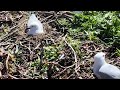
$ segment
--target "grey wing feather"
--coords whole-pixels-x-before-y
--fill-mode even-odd
[[[99,69],[99,73],[101,77],[101,78],[106,79],[120,79],[120,71],[117,67],[110,64],[106,64],[104,65]]]

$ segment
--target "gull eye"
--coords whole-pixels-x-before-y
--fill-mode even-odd
[[[31,27],[34,27],[32,24]]]

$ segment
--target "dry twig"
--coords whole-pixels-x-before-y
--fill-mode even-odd
[[[77,56],[75,51],[71,45],[66,41],[66,36],[67,36],[66,34],[64,38],[63,36],[63,39],[67,45],[71,48],[74,54],[75,62],[75,71],[79,78],[80,79],[82,78],[78,76],[80,76],[78,72],[77,71],[78,65]]]

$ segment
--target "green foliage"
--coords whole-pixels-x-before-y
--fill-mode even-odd
[[[68,26],[69,25],[69,21],[68,20],[64,18],[60,18],[58,21],[59,24],[64,26]]]
[[[31,67],[38,66],[40,65],[40,59],[39,59],[35,60],[35,61],[31,63]]]
[[[80,44],[82,43],[78,40],[77,39],[75,40],[68,36],[67,39],[67,40],[74,49],[78,55],[80,57],[81,57],[81,53],[79,49],[80,49]]]
[[[120,38],[120,12],[118,11],[84,11],[81,13],[74,13],[73,19],[70,21],[69,22],[69,24],[67,28],[68,28],[68,32],[69,36],[73,38],[75,41],[75,39],[86,40],[91,40],[93,41],[97,39],[98,38],[105,42],[105,43],[109,45],[114,45],[112,44],[117,43],[117,46],[120,46],[120,42],[118,42],[118,38]],[[66,19],[67,23],[68,23],[68,22]]]
[[[117,49],[115,53],[116,55],[120,57],[120,49]]]
[[[54,46],[47,46],[49,47],[44,47],[45,51],[44,49],[44,58],[45,58],[50,61],[53,60],[55,60],[58,56],[58,49]]]

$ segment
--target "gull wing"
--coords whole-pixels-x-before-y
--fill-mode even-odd
[[[116,66],[109,64],[105,64],[99,69],[99,73],[102,79],[120,79],[120,71]]]

